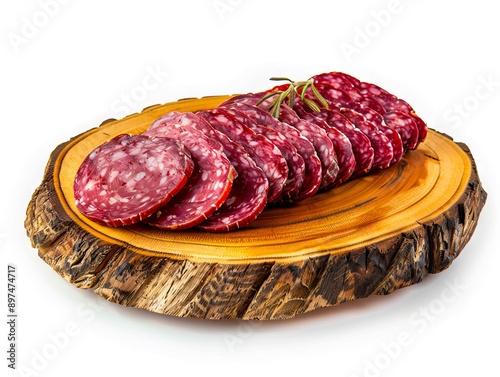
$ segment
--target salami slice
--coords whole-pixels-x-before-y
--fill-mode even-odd
[[[143,135],[120,135],[94,149],[85,159],[77,172],[74,183],[75,204],[79,211],[91,220],[113,227],[132,224],[147,218],[177,194],[186,183],[193,171],[194,165],[189,153],[178,141],[168,138],[160,137],[154,138]]]
[[[221,108],[201,111],[198,114],[206,120],[212,127],[228,136],[232,140],[241,145],[260,168],[262,169],[269,181],[268,202],[274,202],[279,200],[284,186],[288,177],[288,167],[286,161],[278,148],[265,137],[248,128],[225,110]]]
[[[224,202],[228,196],[237,173],[223,152],[221,144],[216,140],[207,137],[195,127],[196,123],[202,121],[199,117],[192,113],[171,112],[155,121],[144,134],[152,136],[167,136],[176,138],[183,143],[190,152],[195,164],[195,170],[186,185],[173,199],[160,209],[157,213],[146,220],[147,223],[161,229],[168,229],[173,230],[190,228],[202,222],[215,212]]]
[[[305,163],[303,157],[298,153],[296,148],[286,138],[283,134],[276,130],[259,124],[242,111],[230,106],[223,107],[239,121],[249,128],[266,137],[279,149],[286,161],[288,166],[288,177],[281,194],[281,199],[286,202],[293,202],[299,200],[299,194],[305,180]]]
[[[217,140],[221,143],[224,153],[228,158],[238,174],[234,181],[228,197],[222,206],[211,215],[208,219],[197,226],[199,228],[209,232],[223,232],[241,228],[249,224],[256,219],[263,210],[267,202],[267,195],[269,187],[268,181],[264,173],[255,163],[250,157],[243,147],[232,141],[225,135],[211,127],[203,118],[202,121],[194,123],[194,127],[209,137]]]
[[[307,139],[295,128],[285,123],[279,121],[273,117],[266,111],[258,107],[238,101],[242,97],[234,97],[223,104],[222,106],[233,107],[242,111],[257,123],[262,126],[271,128],[279,132],[283,135],[294,145],[298,152],[302,157],[305,163],[305,179],[295,201],[303,200],[315,194],[318,190],[320,186],[322,177],[322,172],[321,163],[311,142]]]
[[[418,143],[424,140],[427,134],[427,126],[423,120],[417,115],[412,107],[405,101],[388,92],[380,87],[374,84],[363,82],[351,76],[344,73],[339,73],[348,80],[364,95],[368,97],[371,97],[381,104],[388,113],[393,113],[392,118],[394,118],[401,113],[405,114],[412,118],[418,131],[418,135],[417,137],[418,141],[416,145],[412,148],[408,146],[409,149],[414,149]]]

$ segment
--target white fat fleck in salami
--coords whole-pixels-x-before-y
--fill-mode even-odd
[[[184,188],[168,203],[164,206],[153,216],[147,219],[147,223],[159,228],[172,230],[189,228],[199,224],[208,218],[222,205],[230,193],[233,181],[237,174],[235,170],[223,152],[221,144],[216,140],[208,137],[196,128],[196,123],[202,121],[199,117],[192,113],[171,112],[155,121],[144,134],[152,136],[166,136],[178,139],[190,152],[195,164],[195,169]]]
[[[255,162],[257,166],[261,168],[269,181],[268,202],[271,203],[279,200],[284,186],[288,177],[288,168],[287,163],[283,156],[276,146],[264,136],[255,132],[247,127],[239,121],[226,110],[219,108],[209,110],[201,111],[197,114],[206,120],[210,125],[217,130],[226,135],[233,141],[243,147]]]
[[[140,221],[150,216],[179,192],[186,183],[193,171],[194,165],[189,153],[180,142],[171,138],[157,137],[151,137],[143,135],[120,135],[99,146],[87,156],[77,171],[74,183],[75,204],[80,212],[91,220],[113,227],[132,224]]]
[[[300,199],[300,191],[305,181],[306,172],[304,159],[297,151],[296,147],[280,132],[272,128],[260,124],[243,111],[235,106],[227,105],[229,106],[220,106],[249,128],[266,137],[278,148],[288,164],[288,177],[282,191],[281,198],[284,202],[294,202]]]
[[[387,113],[394,113],[390,118],[395,118],[399,114],[405,114],[413,120],[417,129],[417,142],[413,148],[409,147],[412,144],[407,143],[407,149],[415,149],[419,142],[422,142],[425,138],[427,134],[427,126],[423,120],[417,115],[412,107],[405,101],[388,92],[382,88],[374,84],[363,82],[351,76],[344,73],[338,73],[341,75],[352,83],[355,88],[364,96],[372,98],[381,104]],[[405,119],[404,122],[409,122]]]
[[[322,172],[321,163],[312,143],[301,134],[300,131],[286,123],[280,121],[271,116],[269,112],[253,105],[246,103],[247,99],[247,95],[233,97],[220,106],[229,107],[233,107],[244,112],[248,117],[252,119],[261,126],[274,129],[287,138],[288,141],[296,148],[299,155],[303,158],[305,165],[305,178],[301,188],[294,201],[299,201],[310,197],[316,193],[320,186],[322,178]]]

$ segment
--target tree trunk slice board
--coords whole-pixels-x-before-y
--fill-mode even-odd
[[[427,139],[416,150],[408,152],[398,165],[351,181],[292,206],[268,208],[249,226],[240,230],[221,234],[206,233],[198,230],[176,231],[161,231],[145,225],[111,228],[89,221],[76,210],[72,188],[74,176],[85,156],[98,145],[119,134],[143,132],[158,117],[170,111],[196,111],[217,106],[230,96],[214,96],[152,106],[120,120],[110,120],[58,146],[50,157],[42,183],[36,190],[28,207],[25,226],[33,247],[38,249],[39,256],[67,281],[80,288],[91,289],[98,295],[112,302],[174,316],[213,319],[239,318],[264,320],[292,318],[298,314],[377,294],[386,294],[419,282],[429,273],[440,273],[453,262],[472,236],[487,196],[481,185],[472,156],[466,145],[454,142],[450,137],[430,130]]]

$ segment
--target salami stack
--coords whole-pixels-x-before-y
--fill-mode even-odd
[[[428,128],[409,104],[376,85],[363,82],[342,72],[331,72],[314,76],[306,82],[283,85],[262,92],[232,97],[218,107],[197,112],[171,112],[157,119],[142,135],[120,135],[99,146],[84,159],[75,177],[73,186],[76,208],[90,220],[113,227],[140,223],[167,231],[190,229],[212,232],[232,231],[250,225],[267,206],[278,206],[284,203],[293,204],[307,199],[319,192],[324,193],[345,182],[397,164],[408,150],[415,149],[425,138]]]

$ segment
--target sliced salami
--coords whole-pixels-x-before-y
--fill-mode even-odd
[[[226,135],[232,140],[241,145],[255,162],[263,171],[269,181],[268,202],[272,202],[279,201],[284,186],[288,177],[288,167],[285,159],[277,147],[264,136],[257,133],[250,129],[240,122],[226,110],[222,108],[215,108],[215,109],[200,111],[198,114],[206,120],[212,127]]]
[[[242,111],[230,106],[220,106],[249,128],[266,137],[279,149],[286,161],[288,166],[288,177],[282,191],[281,198],[284,202],[293,202],[298,200],[300,191],[304,183],[306,173],[304,160],[295,147],[283,134],[276,130],[262,125],[257,122]]]
[[[382,88],[374,84],[363,82],[351,76],[344,73],[338,73],[348,80],[364,95],[368,97],[371,97],[381,104],[387,113],[393,113],[392,118],[394,118],[401,113],[408,115],[413,120],[418,131],[417,144],[412,148],[408,146],[409,149],[414,149],[418,143],[423,141],[427,134],[427,126],[423,120],[417,115],[412,107],[405,101],[388,92]]]
[[[363,111],[362,106],[352,100],[350,96],[342,90],[321,84],[316,87],[329,104],[330,108],[340,112],[347,118],[362,132],[367,136],[374,150],[374,157],[371,169],[381,169],[386,168],[390,165],[394,155],[393,151],[393,147],[389,139],[385,135],[376,125],[369,121],[361,114],[357,110]],[[311,99],[315,99],[313,94],[309,89],[305,95]]]
[[[397,131],[401,138],[403,145],[404,152],[405,151],[413,149],[417,147],[419,140],[419,133],[416,125],[413,118],[407,114],[397,111],[393,111],[384,114],[384,122],[388,127]]]
[[[268,204],[291,203],[309,198],[321,189],[328,190],[350,179],[359,177],[374,169],[384,169],[398,162],[407,150],[414,149],[426,138],[427,126],[408,103],[374,84],[366,83],[342,72],[330,72],[317,75],[308,80],[278,86],[265,92],[235,96],[217,108],[196,112],[171,112],[158,119],[141,135],[120,135],[99,146],[86,157],[76,175],[73,188],[76,206],[83,216],[102,224],[115,227],[143,222],[162,229],[173,230],[195,228],[209,232],[226,232],[246,226],[255,220]],[[264,96],[273,90],[281,93],[272,93],[263,101]]]
[[[298,152],[302,157],[305,163],[305,179],[295,201],[303,200],[315,194],[318,190],[320,186],[322,177],[322,172],[321,163],[311,142],[307,139],[295,128],[285,123],[279,121],[273,117],[266,111],[258,107],[241,102],[238,102],[240,97],[234,97],[223,104],[223,106],[233,107],[243,111],[249,117],[262,126],[271,128],[279,132],[283,135],[294,145]]]
[[[324,130],[315,124],[300,118],[295,111],[283,103],[281,109],[279,116],[279,120],[290,125],[300,131],[302,135],[312,143],[321,162],[322,166],[322,181],[319,189],[326,188],[334,182],[339,169],[334,147],[330,139]],[[256,93],[258,94],[244,96],[238,101],[253,105],[259,102],[262,97],[265,93]],[[268,99],[260,105],[263,108],[267,108],[273,99]]]
[[[369,122],[360,113],[348,108],[346,108],[339,111],[348,119],[360,130],[368,137],[374,150],[374,157],[371,169],[383,169],[390,166],[394,156],[392,144],[388,138],[376,126]]]
[[[299,117],[296,112],[285,104],[281,105],[280,119],[298,129],[304,136],[310,140],[314,146],[322,164],[323,174],[321,188],[326,188],[332,185],[338,175],[339,167],[335,149],[331,140],[324,129],[323,129],[314,123]]]
[[[387,137],[391,145],[393,155],[389,165],[389,167],[400,161],[404,151],[402,138],[396,130],[400,127],[390,128],[395,126],[391,122],[391,127],[388,126],[385,121],[383,115],[374,109],[381,105],[377,103],[378,106],[370,105],[370,101],[362,100],[362,102],[352,101],[354,102],[345,102],[346,97],[343,93],[339,96],[333,97],[336,93],[338,95],[341,91],[337,90],[333,91],[325,85],[319,84],[318,89],[320,93],[341,107],[350,109],[360,114],[369,122]],[[407,139],[407,136],[405,136],[405,145],[413,142]],[[414,132],[412,133],[405,132],[406,135],[414,135]],[[354,88],[350,93],[354,93],[358,90]],[[382,109],[384,116],[386,111]],[[333,98],[334,98],[338,101],[334,102]]]
[[[391,144],[393,153],[393,157],[390,163],[390,167],[400,161],[404,151],[402,139],[400,135],[397,130],[389,127],[386,125],[384,118],[381,114],[370,108],[363,106],[355,110],[364,116],[366,120],[370,121],[374,125],[388,138]]]
[[[356,167],[356,161],[351,143],[348,137],[336,128],[329,125],[326,121],[307,112],[301,112],[300,116],[304,119],[314,123],[325,130],[332,142],[336,152],[339,169],[336,179],[331,186],[327,187],[328,188],[337,186],[347,181],[352,175]]]
[[[384,111],[379,110],[375,112],[374,108],[379,108],[373,105],[373,102],[379,104],[378,101],[372,100],[371,104],[368,104],[369,108],[367,107],[356,108],[356,110],[362,113],[373,122],[377,124],[381,124],[384,128],[384,133],[394,141],[393,146],[393,150],[396,151],[396,155],[392,162],[392,164],[399,161],[404,151],[417,148],[419,140],[419,130],[414,118],[410,115],[401,111],[391,110],[387,107],[382,110]],[[396,131],[399,135],[399,139],[401,139],[402,149],[401,151],[398,146],[399,141],[396,135],[390,135],[387,128]],[[363,103],[369,103],[371,98],[369,94],[360,92],[363,97]],[[383,120],[379,120],[381,116]]]
[[[166,136],[173,137],[182,142],[190,152],[195,164],[195,170],[186,185],[173,199],[160,209],[157,213],[146,220],[147,223],[159,228],[173,230],[190,228],[202,222],[214,213],[225,201],[228,196],[237,173],[223,152],[221,144],[216,140],[207,137],[195,127],[196,123],[204,120],[192,113],[171,112],[155,121],[144,134],[151,136]]]
[[[165,204],[183,188],[193,171],[194,165],[188,151],[177,141],[169,138],[140,135],[119,135],[93,150],[85,159],[77,172],[74,183],[74,193],[76,206],[81,213],[92,220],[113,227],[132,224],[140,221],[148,217]]]
[[[400,136],[395,129],[388,127],[385,122],[383,116],[386,112],[382,105],[371,97],[363,95],[354,85],[341,74],[337,72],[331,72],[314,76],[314,81],[315,85],[324,97],[331,100],[335,98],[337,102],[334,101],[338,106],[350,108],[364,116],[366,120],[370,122],[378,128],[389,140],[392,146],[393,152],[393,156],[390,165],[393,165],[399,161],[403,154],[403,143]],[[287,89],[289,85],[281,85],[270,90],[273,91],[283,91]],[[339,99],[345,99],[343,92],[351,99],[346,103],[339,104]],[[337,92],[326,92],[327,88],[341,89]]]
[[[334,110],[323,109],[318,113],[309,112],[307,108],[298,104],[295,108],[300,116],[307,112],[326,121],[330,126],[336,128],[349,138],[352,145],[353,151],[356,161],[356,165],[352,177],[357,177],[370,171],[372,166],[374,155],[374,151],[367,136],[358,129],[343,115],[339,112]]]
[[[371,109],[383,115],[386,112],[384,108],[381,104],[371,97],[363,95],[347,78],[340,73],[336,72],[332,72],[328,73],[324,73],[319,75],[313,76],[316,87],[329,86],[344,92],[357,104],[362,107]]]
[[[238,174],[233,183],[232,188],[224,204],[207,219],[197,226],[199,228],[209,232],[223,232],[241,228],[249,224],[256,219],[265,207],[267,203],[267,195],[269,187],[268,181],[264,173],[255,163],[250,157],[243,147],[232,141],[225,135],[211,127],[203,118],[203,122],[196,122],[194,126],[200,131],[211,138],[218,140],[222,145],[224,153],[228,158]]]

